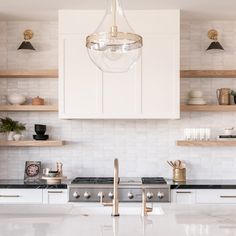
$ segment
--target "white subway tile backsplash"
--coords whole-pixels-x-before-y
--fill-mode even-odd
[[[25,160],[41,160],[44,166],[55,167],[57,161],[63,162],[65,175],[71,178],[79,175],[84,176],[113,176],[113,158],[120,158],[120,176],[160,176],[171,177],[172,173],[166,162],[170,159],[181,159],[186,161],[188,178],[220,178],[227,179],[236,177],[236,148],[232,147],[224,148],[195,148],[177,147],[175,143],[177,139],[183,139],[183,128],[211,128],[213,137],[222,132],[223,128],[230,126],[236,126],[236,113],[182,113],[180,120],[58,120],[58,113],[42,112],[0,113],[1,116],[9,116],[27,124],[27,131],[23,134],[27,138],[31,138],[34,131],[34,123],[48,124],[48,134],[53,138],[66,140],[66,146],[55,148],[0,148],[0,178],[23,178]],[[0,60],[0,69],[54,69],[58,67],[57,38],[58,31],[56,22],[0,22],[0,51],[2,56]],[[236,22],[186,22],[181,25],[181,69],[234,69],[236,62],[236,53],[233,54],[236,35]],[[7,104],[6,95],[15,92],[24,94],[31,98],[38,95],[45,98],[47,103],[56,105],[58,96],[58,80],[33,79],[0,79],[0,103]],[[217,103],[215,92],[216,88],[227,87],[236,89],[236,80],[215,78],[209,79],[193,79],[181,79],[181,102],[187,102],[189,91],[195,89],[202,90],[206,101],[210,103]],[[205,49],[211,43],[207,38],[207,31],[212,28],[216,28],[220,35],[220,41],[227,50],[220,54],[205,53]],[[37,50],[33,52],[16,51],[23,38],[22,32],[30,27],[35,33],[32,43]]]

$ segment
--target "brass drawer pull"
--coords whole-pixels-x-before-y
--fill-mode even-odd
[[[229,196],[231,195],[225,196],[226,195],[221,195],[220,198],[236,198],[236,195],[233,195]]]
[[[177,194],[191,194],[193,192],[189,191],[176,191]]]
[[[54,194],[59,193],[63,193],[63,191],[48,191],[49,195],[51,192],[51,194],[56,193]]]
[[[1,198],[5,198],[3,197],[10,198],[17,198],[21,196],[19,195],[0,195]]]

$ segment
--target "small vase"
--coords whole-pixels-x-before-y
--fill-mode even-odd
[[[13,141],[14,139],[14,135],[17,133],[13,131],[12,131],[8,133],[7,138],[8,141]]]
[[[234,96],[234,102],[236,105],[236,96]]]

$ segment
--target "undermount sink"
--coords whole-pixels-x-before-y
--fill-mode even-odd
[[[88,216],[103,215],[110,216],[112,211],[111,207],[105,207],[101,205],[94,205],[90,204],[92,205],[85,205],[79,206],[75,209],[73,209],[73,214],[76,214]],[[135,206],[133,206],[130,204],[124,204],[119,206],[119,212],[120,216],[125,215],[132,215],[141,216],[141,204],[135,204]],[[152,212],[148,213],[148,215],[163,215],[164,213],[161,207],[154,207]]]

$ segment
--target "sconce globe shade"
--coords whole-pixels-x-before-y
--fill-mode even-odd
[[[92,61],[98,68],[104,72],[113,73],[120,73],[128,71],[135,63],[139,58],[142,52],[142,47],[143,43],[142,38],[140,35],[134,33],[133,29],[129,25],[122,8],[120,0],[107,0],[107,7],[105,15],[102,20],[95,32],[87,36],[86,41],[86,45],[89,57]]]

